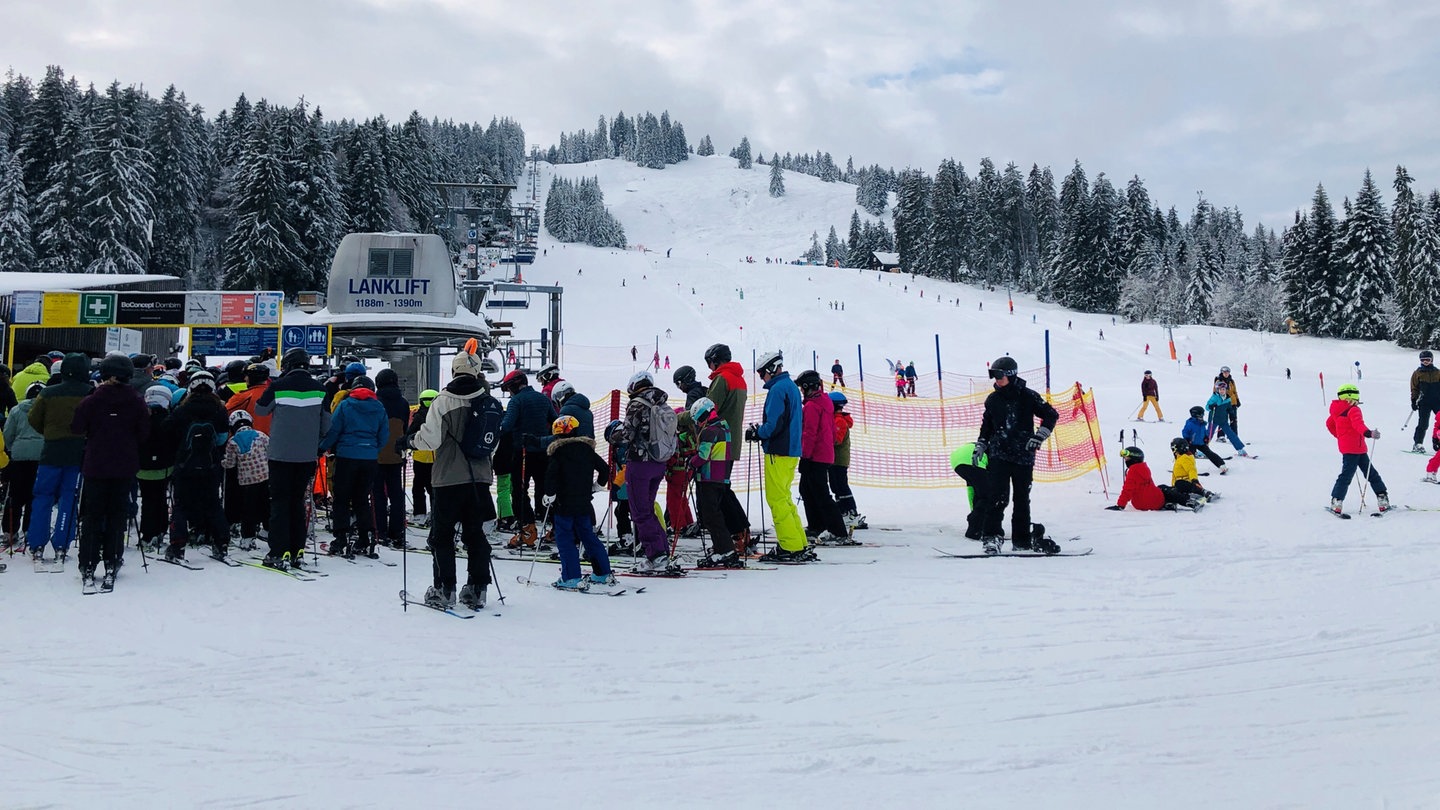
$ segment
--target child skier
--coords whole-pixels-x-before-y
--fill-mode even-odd
[[[1440,448],[1435,453],[1427,463],[1426,468],[1426,474],[1424,481],[1430,483],[1440,483],[1437,479],[1436,474],[1440,469]],[[1440,447],[1440,411],[1437,411],[1431,433],[1434,446]]]
[[[895,377],[896,394],[897,398],[906,398],[906,380],[902,370],[897,370]]]
[[[734,539],[726,524],[722,505],[724,494],[727,489],[732,462],[727,460],[730,432],[727,424],[708,397],[702,397],[693,404],[689,413],[696,427],[698,442],[697,452],[688,461],[696,482],[696,497],[700,522],[709,532],[711,539],[711,552],[702,556],[697,564],[698,568],[744,568]]]
[[[552,585],[559,590],[587,590],[593,585],[607,586],[616,583],[606,550],[594,533],[590,505],[592,491],[594,438],[578,434],[579,422],[574,416],[566,415],[557,418],[552,425],[553,439],[544,450],[549,458],[546,470],[542,503],[554,521],[554,535],[561,566],[560,578]],[[583,545],[593,572],[582,579],[578,547]]]
[[[236,471],[237,486],[234,492],[227,492],[227,500],[233,496],[237,499],[236,510],[240,527],[240,538],[237,544],[241,550],[253,550],[258,547],[257,536],[260,528],[268,529],[270,508],[268,455],[269,437],[255,428],[251,415],[245,409],[230,413],[231,436],[226,445],[222,466]]]
[[[869,529],[864,515],[859,514],[853,492],[847,480],[851,457],[850,431],[854,423],[853,417],[844,410],[849,401],[840,391],[833,391],[829,395],[834,411],[835,460],[829,470],[829,485],[847,526],[851,531]]]
[[[612,451],[609,478],[610,497],[613,502],[617,528],[617,541],[609,546],[608,553],[613,554],[635,555],[638,550],[635,543],[631,519],[625,475],[626,471],[626,448],[623,442],[623,421],[617,419],[612,421],[605,430],[604,436]]]
[[[1244,448],[1244,444],[1233,430],[1231,418],[1234,406],[1229,390],[1229,383],[1222,381],[1217,381],[1212,395],[1207,402],[1207,408],[1210,414],[1209,436],[1218,431],[1235,449],[1238,456],[1245,457],[1249,455]]]
[[[799,487],[806,518],[806,534],[815,543],[822,545],[846,545],[854,543],[840,509],[832,498],[829,487],[829,470],[834,461],[835,446],[834,431],[834,404],[823,390],[822,380],[815,370],[800,372],[795,381],[802,393],[802,457],[799,463],[800,482]]]
[[[1196,405],[1189,410],[1190,417],[1182,428],[1182,436],[1191,445],[1195,452],[1202,454],[1214,465],[1219,469],[1219,473],[1223,475],[1228,472],[1228,468],[1224,463],[1223,459],[1210,448],[1208,442],[1208,431],[1205,419],[1206,412],[1204,407]]]
[[[1338,516],[1343,514],[1343,498],[1357,469],[1363,471],[1375,493],[1379,513],[1390,509],[1386,485],[1371,463],[1365,438],[1380,439],[1380,431],[1366,426],[1361,412],[1359,391],[1356,385],[1347,383],[1339,386],[1336,399],[1330,404],[1330,414],[1326,421],[1326,428],[1337,440],[1338,448],[1342,456],[1342,469],[1332,490],[1329,511]]]
[[[1175,437],[1170,444],[1174,460],[1172,475],[1171,488],[1187,496],[1193,495],[1205,503],[1219,499],[1219,494],[1204,487],[1198,479],[1194,449],[1184,437]],[[1187,501],[1187,505],[1196,505]],[[1162,491],[1166,488],[1162,486]]]
[[[1122,511],[1128,504],[1140,511],[1174,510],[1178,505],[1186,505],[1197,510],[1202,506],[1198,497],[1187,494],[1176,488],[1156,486],[1152,473],[1144,459],[1144,453],[1139,447],[1125,447],[1121,452],[1126,468],[1122,490],[1116,504],[1105,508],[1114,511]]]

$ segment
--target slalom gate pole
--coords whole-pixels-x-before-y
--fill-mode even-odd
[[[1047,396],[1051,393],[1051,362],[1050,339],[1050,331],[1047,327],[1044,331],[1045,380],[1045,392]],[[938,335],[937,337],[937,354],[938,352]]]
[[[857,344],[857,355],[859,379],[859,385],[861,393],[861,422],[863,431],[868,433],[868,422],[865,391],[865,381],[863,369],[863,352],[861,344]]]
[[[938,333],[934,335],[935,341],[937,380],[940,402],[940,425],[942,433],[942,442],[948,447],[947,428],[945,418],[945,407],[943,387],[943,370],[941,360],[940,342]]]
[[[1323,372],[1319,372],[1319,382],[1322,401],[1322,406],[1328,403],[1326,395]]]

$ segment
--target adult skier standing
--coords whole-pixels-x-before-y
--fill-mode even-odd
[[[301,565],[308,532],[307,502],[310,496],[310,483],[316,471],[320,440],[329,430],[330,412],[323,405],[325,387],[308,372],[309,354],[302,348],[296,347],[285,352],[281,359],[282,374],[272,382],[256,403],[256,417],[272,415],[269,448],[271,507],[269,550],[263,564],[280,569]]]
[[[767,391],[763,412],[763,424],[749,426],[745,434],[746,441],[761,442],[764,455],[764,498],[773,515],[777,547],[760,559],[769,562],[802,563],[819,559],[807,547],[806,535],[791,495],[791,490],[802,449],[803,417],[801,391],[783,368],[783,354],[777,350],[762,353],[757,360],[756,371]]]
[[[844,374],[843,368],[838,358],[834,362],[831,368],[832,380],[832,386],[845,387]]]
[[[1440,414],[1440,371],[1434,364],[1431,350],[1424,350],[1419,353],[1419,367],[1412,373],[1410,381],[1410,403],[1412,411],[1416,411],[1418,418],[1413,437],[1412,453],[1424,453],[1423,438],[1430,423],[1432,414]],[[1432,439],[1432,448],[1440,452],[1440,439]]]
[[[1378,512],[1389,511],[1388,491],[1378,472],[1373,468],[1365,438],[1380,439],[1380,430],[1366,427],[1360,407],[1359,387],[1349,383],[1339,386],[1336,399],[1330,404],[1330,414],[1326,421],[1326,428],[1337,440],[1338,448],[1342,456],[1342,469],[1332,489],[1329,511],[1342,517],[1344,496],[1357,470],[1364,473],[1376,496]]]
[[[979,435],[975,444],[974,457],[987,457],[991,502],[985,507],[982,540],[986,554],[998,554],[1002,542],[1000,532],[1007,498],[1013,490],[1011,533],[1012,546],[1017,550],[1034,550],[1049,554],[1059,553],[1060,547],[1050,538],[1031,536],[1030,499],[1035,453],[1051,434],[1058,420],[1058,413],[1040,394],[1028,388],[1024,379],[1018,376],[1018,365],[1012,357],[1002,356],[990,365],[989,375],[994,381],[994,391],[986,398]],[[1040,427],[1035,427],[1035,419],[1040,419]]]
[[[1148,409],[1153,405],[1157,415],[1157,421],[1164,422],[1163,413],[1158,401],[1158,383],[1153,377],[1151,370],[1145,370],[1141,385],[1141,389],[1143,401],[1135,421],[1144,421],[1144,417]]]

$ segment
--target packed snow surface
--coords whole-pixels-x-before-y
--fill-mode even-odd
[[[505,599],[469,622],[398,603],[403,569],[320,561],[329,578],[301,583],[257,568],[228,569],[191,552],[199,573],[142,561],[132,547],[114,594],[81,597],[77,574],[38,575],[17,555],[0,579],[3,715],[4,807],[396,807],[438,802],[497,807],[1419,808],[1440,806],[1436,729],[1440,727],[1440,595],[1434,511],[1403,511],[1373,520],[1367,510],[1344,522],[1322,513],[1340,458],[1323,425],[1328,401],[1361,362],[1365,419],[1384,434],[1373,450],[1394,504],[1440,508],[1440,488],[1420,483],[1425,457],[1409,454],[1407,385],[1415,354],[1392,346],[1195,327],[1174,330],[1180,362],[1169,361],[1163,329],[1071,312],[1006,293],[894,275],[740,261],[801,254],[812,231],[847,230],[854,187],[787,173],[785,198],[767,197],[768,166],[742,172],[727,158],[703,158],[654,172],[615,162],[542,169],[542,196],[552,174],[599,177],[609,205],[646,252],[563,246],[547,240],[525,280],[565,286],[565,377],[595,398],[625,382],[654,352],[701,368],[704,347],[724,340],[747,365],[752,348],[781,346],[794,369],[855,363],[858,343],[871,373],[891,356],[933,373],[937,333],[946,373],[983,375],[986,362],[1010,352],[1024,369],[1043,365],[1043,332],[1050,330],[1054,388],[1081,383],[1096,390],[1110,467],[1109,501],[1098,474],[1034,489],[1035,515],[1063,545],[1096,549],[1088,558],[964,560],[940,558],[933,548],[965,551],[963,491],[858,490],[867,547],[820,551],[826,564],[668,580],[622,579],[630,594],[608,599],[516,585],[529,563],[496,562]],[[1120,487],[1116,435],[1134,428],[1159,480],[1168,479],[1168,441],[1224,363],[1240,381],[1240,431],[1258,460],[1232,459],[1228,476],[1203,479],[1226,497],[1198,514],[1104,512]],[[1131,422],[1144,369],[1155,371],[1168,424]],[[521,337],[544,325],[543,299],[511,317]],[[408,589],[419,594],[428,583],[428,557],[409,555]],[[554,579],[555,566],[538,564],[535,579]],[[1352,486],[1345,507],[1357,513],[1361,494]]]

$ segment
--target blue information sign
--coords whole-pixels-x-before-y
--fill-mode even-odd
[[[311,325],[309,326],[293,326],[285,327],[282,332],[282,353],[292,348],[300,347],[313,356],[328,355],[330,347],[330,325]]]
[[[275,348],[278,336],[276,328],[226,328],[196,327],[191,330],[191,353],[198,355],[244,356],[258,355],[265,347]]]

